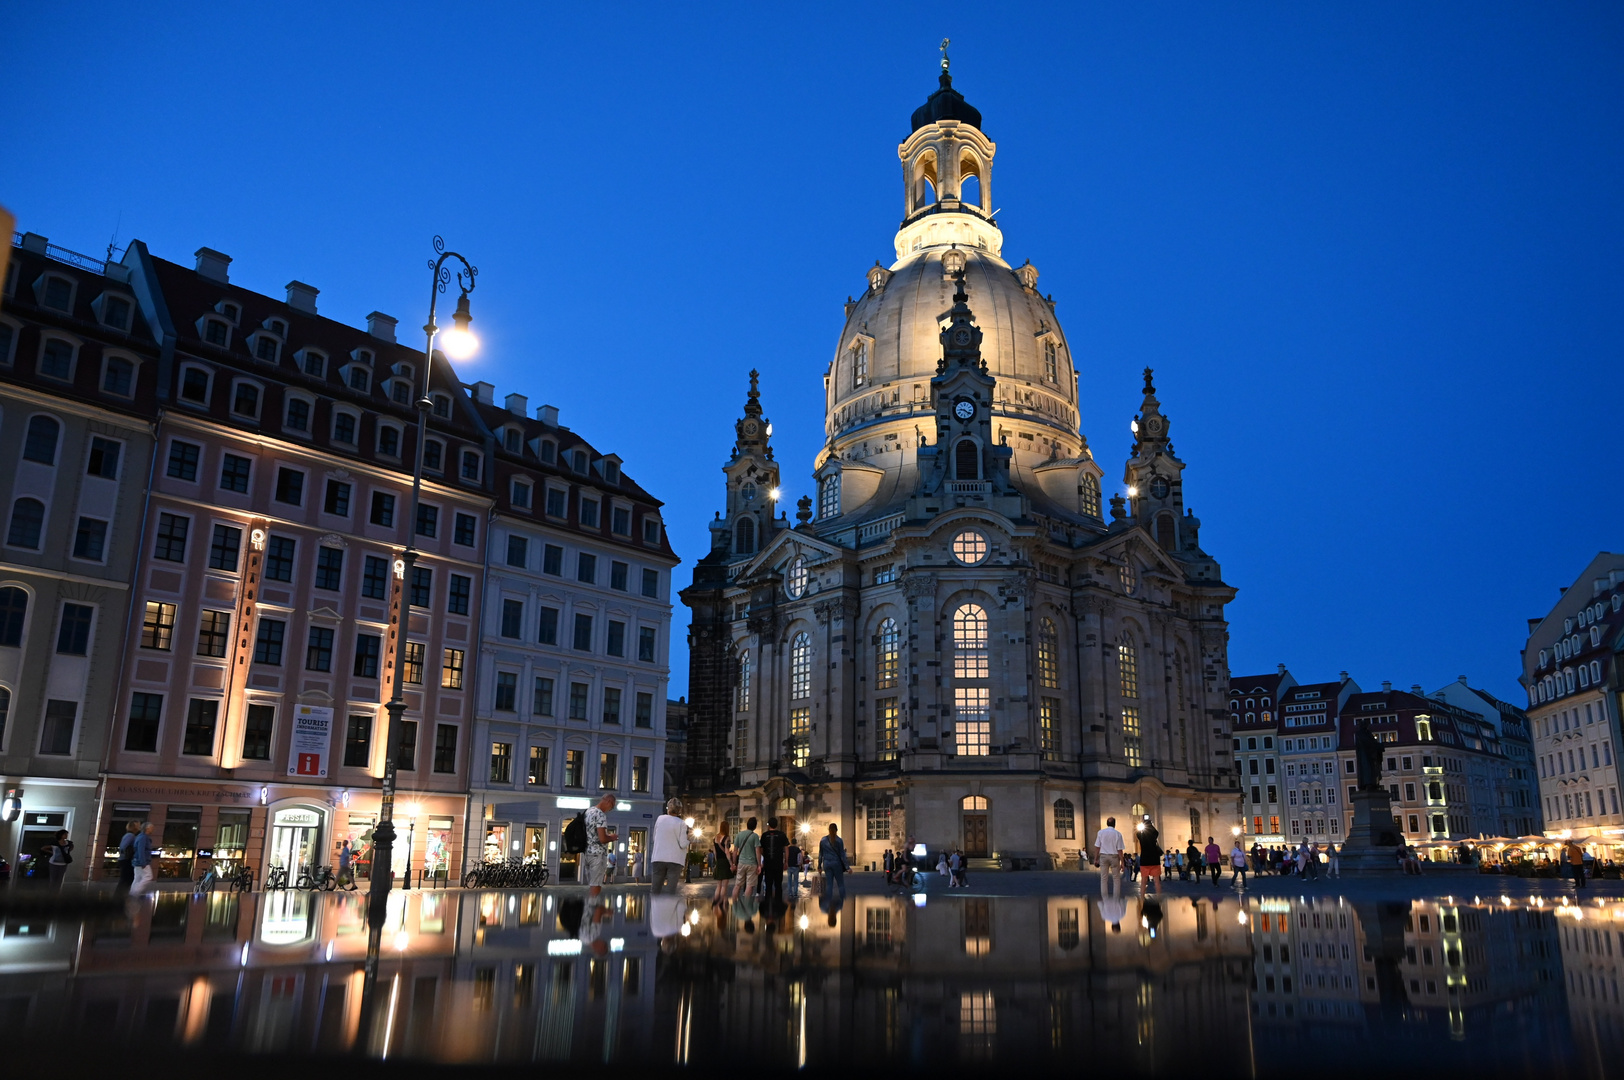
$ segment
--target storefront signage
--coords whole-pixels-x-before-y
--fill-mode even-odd
[[[149,801],[169,802],[183,800],[188,803],[227,804],[248,804],[253,797],[250,789],[227,787],[202,787],[164,784],[160,783],[136,783],[116,780],[109,781],[107,797],[111,799],[145,803]],[[143,812],[151,807],[142,807]]]
[[[333,712],[331,708],[300,704],[295,707],[288,771],[289,775],[305,777],[325,777],[331,745]]]
[[[320,814],[314,810],[296,808],[280,810],[275,813],[274,824],[279,827],[312,827],[319,826],[321,819]]]

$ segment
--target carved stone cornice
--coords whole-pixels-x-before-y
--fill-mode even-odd
[[[859,608],[857,601],[853,596],[841,595],[817,602],[813,606],[814,615],[820,624],[828,624],[831,620],[838,621],[857,616]]]
[[[766,611],[753,613],[748,616],[747,625],[749,632],[756,635],[765,641],[776,637],[779,624],[779,617],[776,609],[770,609]]]
[[[938,581],[936,574],[930,572],[912,571],[905,574],[902,579],[901,585],[904,595],[910,599],[915,599],[923,597],[934,597],[937,591]]]
[[[998,587],[998,593],[1008,601],[1025,601],[1031,596],[1035,587],[1033,576],[1029,573],[1019,573],[1004,580]]]

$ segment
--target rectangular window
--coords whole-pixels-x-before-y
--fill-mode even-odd
[[[559,518],[567,518],[567,492],[561,489],[549,488],[546,493],[546,504],[545,508],[547,515]]]
[[[637,728],[652,728],[653,694],[648,692],[637,692],[635,701],[634,723]]]
[[[350,715],[347,722],[343,763],[347,767],[365,768],[369,764],[372,717],[368,715]]]
[[[622,689],[614,687],[606,687],[603,692],[603,702],[602,715],[603,723],[619,725],[621,721]]]
[[[591,553],[579,553],[578,560],[577,580],[584,583],[595,584],[596,576],[596,556]]]
[[[43,755],[71,755],[78,703],[71,701],[48,699],[41,733],[39,753]]]
[[[629,567],[624,562],[612,561],[611,566],[611,575],[610,588],[621,591],[628,590]]]
[[[270,756],[275,710],[273,706],[252,704],[247,707],[243,739],[242,756],[245,760],[269,760]]]
[[[528,786],[544,786],[548,783],[549,763],[549,748],[544,746],[529,746],[526,780]]]
[[[865,835],[868,840],[877,841],[883,841],[891,839],[891,807],[871,805],[864,808],[865,830]]]
[[[643,522],[643,534],[644,542],[648,544],[659,544],[661,535],[661,524],[657,518],[645,518]]]
[[[573,681],[570,685],[569,704],[569,719],[582,720],[587,720],[588,693],[589,689],[588,684]]]
[[[279,666],[282,662],[286,623],[280,620],[261,618],[258,622],[253,662],[275,666]]]
[[[489,782],[494,785],[507,785],[511,783],[512,758],[512,743],[496,741],[491,744]]]
[[[496,679],[494,708],[499,711],[516,712],[517,674],[512,672],[497,672]]]
[[[311,412],[310,404],[303,399],[291,398],[286,401],[285,425],[289,430],[301,432],[308,432]]]
[[[200,614],[199,631],[196,651],[198,656],[217,658],[222,658],[226,655],[231,617],[231,613],[204,609]]]
[[[441,688],[456,690],[462,689],[464,674],[463,670],[465,653],[462,649],[445,648],[443,651]]]
[[[339,412],[333,416],[333,441],[356,446],[357,440],[357,420],[351,413]]]
[[[523,602],[512,599],[503,599],[502,606],[500,633],[502,637],[518,640],[522,636]]]
[[[73,552],[75,558],[98,562],[103,560],[108,522],[90,517],[79,517],[76,529]]]
[[[398,771],[416,772],[416,756],[418,741],[418,722],[410,720],[401,720],[396,762]]]
[[[463,479],[476,482],[480,479],[481,463],[479,454],[471,450],[463,450],[461,457],[461,475]]]
[[[171,443],[166,473],[169,477],[191,482],[196,482],[201,448],[197,445],[174,439]]]
[[[538,637],[538,643],[548,645],[558,645],[558,623],[559,611],[554,608],[543,606],[540,610]]]
[[[639,662],[650,663],[655,662],[656,644],[656,630],[652,627],[639,627],[638,658]]]
[[[353,675],[358,678],[378,678],[381,655],[381,639],[378,635],[358,634],[356,638],[355,655],[353,665]]]
[[[456,756],[458,733],[457,725],[437,724],[436,731],[433,772],[443,774],[456,772]]]
[[[189,527],[189,519],[166,513],[160,513],[154,549],[154,557],[161,560],[179,562],[184,561],[187,536]]]
[[[351,485],[345,482],[329,479],[325,485],[324,512],[335,516],[348,517],[349,509],[351,493]]]
[[[242,529],[232,526],[217,524],[213,527],[208,564],[210,568],[227,572],[236,572],[238,568],[242,534]]]
[[[528,545],[527,539],[521,536],[509,535],[507,539],[506,560],[508,566],[523,568],[527,565]]]
[[[645,568],[642,572],[642,582],[641,593],[645,597],[658,599],[659,581],[658,571]]]
[[[625,623],[617,620],[608,621],[606,649],[609,655],[617,657],[625,657]]]
[[[592,626],[593,620],[591,615],[577,613],[574,617],[573,649],[589,652],[592,648]]]
[[[171,649],[174,623],[177,609],[177,605],[148,601],[145,606],[140,647],[167,651]]]
[[[192,699],[189,705],[183,740],[182,754],[195,756],[209,756],[213,754],[219,702],[215,700]]]
[[[631,787],[634,792],[645,793],[649,791],[649,769],[650,759],[645,756],[634,756],[631,777]]]
[[[578,749],[567,749],[566,754],[564,786],[571,788],[581,788],[584,784],[584,769],[585,751]]]
[[[618,535],[629,536],[631,532],[631,513],[629,509],[617,507],[612,510],[612,522],[611,526],[612,532]]]
[[[296,545],[296,540],[289,538],[271,536],[268,541],[266,554],[264,575],[267,580],[291,582]]]
[[[362,596],[371,599],[387,599],[389,574],[387,558],[365,555],[363,567]]]
[[[411,607],[428,608],[431,603],[433,575],[432,568],[413,566],[411,573],[410,595],[409,602]]]
[[[132,694],[126,732],[125,751],[152,753],[157,750],[163,700],[163,695],[138,692]]]
[[[899,698],[891,697],[875,701],[877,759],[881,761],[895,761],[898,753],[899,709]]]
[[[533,689],[532,712],[534,716],[552,717],[553,711],[554,680],[546,677],[535,677]]]
[[[417,535],[432,539],[437,536],[439,508],[434,506],[420,505],[417,512],[416,531]]]
[[[394,514],[395,500],[394,495],[383,492],[373,492],[371,500],[370,522],[374,525],[385,527],[392,527]]]
[[[549,544],[544,546],[543,572],[552,575],[562,575],[563,548],[559,546]]]
[[[422,685],[426,663],[426,645],[421,642],[407,642],[405,647],[404,662],[403,683],[407,685]]]
[[[65,602],[62,608],[61,620],[56,648],[57,654],[82,656],[87,654],[91,627],[95,612],[93,607]]]
[[[326,590],[339,590],[341,586],[344,551],[338,548],[324,547],[319,548],[314,587]]]
[[[227,453],[223,455],[219,486],[223,490],[239,493],[248,493],[251,470],[251,459]]]
[[[810,707],[791,708],[789,715],[790,723],[790,744],[789,751],[790,763],[796,767],[805,767],[809,760]]]
[[[986,687],[955,687],[954,750],[960,756],[987,756],[990,752],[990,735],[991,723],[989,715],[990,689]]]
[[[1139,767],[1142,763],[1142,736],[1138,707],[1126,706],[1122,710],[1122,725],[1124,740],[1124,758],[1130,767]]]
[[[92,435],[86,470],[87,475],[110,479],[116,479],[118,475],[118,467],[121,449],[120,443]]]
[[[425,469],[435,472],[441,472],[443,468],[443,461],[444,445],[440,440],[430,439],[424,443],[423,465]]]
[[[528,483],[514,479],[511,485],[511,502],[516,508],[529,509],[531,504],[531,494],[532,486]]]
[[[331,672],[334,631],[329,628],[310,628],[307,646],[306,670]]]
[[[615,790],[618,786],[618,754],[610,752],[602,752],[600,756],[600,768],[597,787],[601,790]]]
[[[579,503],[580,511],[580,525],[587,528],[600,528],[599,508],[600,504],[596,499],[582,498]]]
[[[1058,699],[1044,697],[1040,701],[1039,713],[1041,749],[1045,761],[1059,761],[1058,721],[1060,708]]]
[[[279,468],[274,499],[279,502],[296,506],[302,505],[304,477],[302,472],[286,468]]]

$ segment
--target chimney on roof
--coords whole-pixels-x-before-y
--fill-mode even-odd
[[[1608,577],[1599,577],[1593,580],[1593,597],[1598,596],[1608,589],[1610,583]]]
[[[1459,683],[1464,686],[1469,685],[1468,682],[1467,676],[1462,675],[1457,678]]]
[[[1348,682],[1350,677],[1348,672],[1344,670],[1339,673],[1341,682],[1344,683]]]
[[[396,343],[396,330],[397,322],[395,318],[378,311],[367,314],[367,333],[375,338],[391,343]]]
[[[476,400],[485,405],[493,405],[495,385],[487,382],[481,381],[471,384],[470,388],[474,393]]]
[[[556,406],[548,405],[541,405],[536,408],[536,419],[552,427],[558,427],[559,410]]]
[[[1612,586],[1616,586],[1622,581],[1624,581],[1624,570],[1613,570],[1609,572],[1609,581]]]
[[[31,232],[25,232],[22,237],[21,245],[24,250],[38,254],[45,254],[47,250],[48,240],[45,236]]]
[[[1419,684],[1412,684],[1411,691],[1414,694],[1420,696],[1424,696],[1422,686]]]
[[[1386,693],[1391,691],[1392,685],[1391,681],[1383,681],[1382,684],[1383,692]]]
[[[206,247],[201,247],[195,252],[196,262],[196,272],[203,277],[224,284],[229,283],[229,266],[232,261],[232,257]]]
[[[528,401],[527,396],[517,393],[509,393],[503,401],[508,411],[522,418],[526,417],[528,408]]]
[[[1283,676],[1286,672],[1286,666],[1282,663],[1277,665],[1277,673]]]
[[[319,289],[304,283],[294,280],[286,284],[287,304],[294,309],[314,316],[317,312],[316,300],[319,294]]]

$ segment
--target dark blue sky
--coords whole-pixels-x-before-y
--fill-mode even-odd
[[[561,407],[563,421],[626,459],[628,472],[667,502],[674,546],[689,560],[703,552],[748,368],[758,367],[792,506],[821,440],[821,381],[850,295],[877,257],[890,263],[902,192],[895,147],[935,80],[939,38],[952,36],[955,78],[999,147],[994,183],[1010,261],[1032,260],[1056,301],[1080,369],[1083,428],[1110,478],[1119,478],[1143,366],[1153,364],[1204,540],[1240,594],[1230,610],[1232,670],[1245,674],[1286,662],[1298,677],[1438,685],[1459,675],[1513,697],[1526,617],[1543,613],[1597,550],[1623,544],[1618,451],[1624,189],[1624,9],[1615,4],[1163,5],[810,5],[668,6],[394,4],[356,15],[345,4],[31,4],[0,8],[5,139],[0,194],[24,227],[85,253],[136,237],[177,262],[204,244],[234,255],[233,279],[276,296],[292,277],[320,287],[322,312],[358,324],[374,307],[421,324],[430,238],[438,231],[482,268],[473,312],[487,348],[463,374]],[[678,608],[672,694],[687,686]]]

